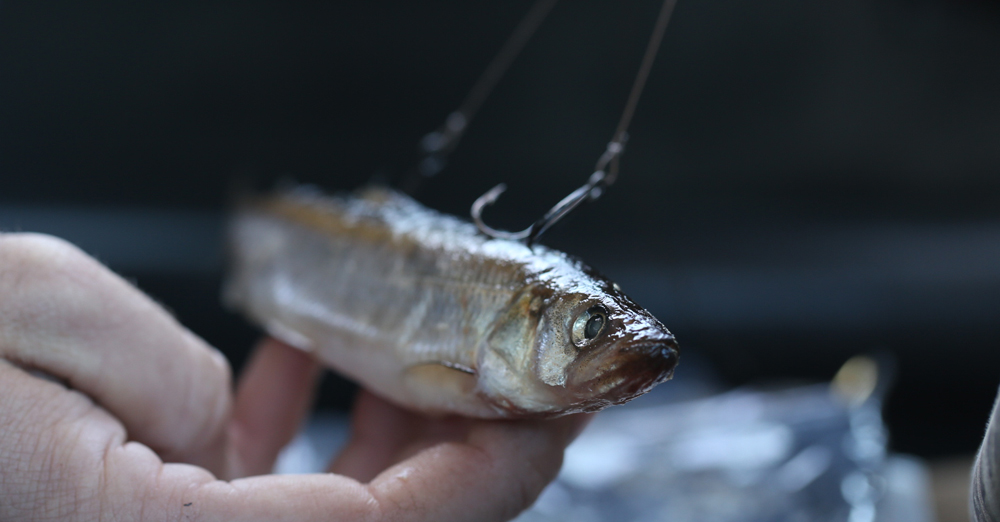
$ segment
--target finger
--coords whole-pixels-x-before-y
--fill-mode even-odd
[[[270,472],[279,451],[292,439],[309,409],[321,368],[309,354],[268,337],[259,344],[240,379],[237,392],[233,419],[229,431],[229,438],[237,457],[228,469],[228,477],[234,477],[261,474]]]
[[[362,482],[367,482],[395,462],[395,452],[410,438],[417,420],[416,415],[391,404],[362,389],[359,393],[352,412],[351,433],[350,439],[328,469],[331,472],[350,477]]]
[[[29,234],[1,234],[0,239],[0,350],[1,357],[26,367],[38,369],[58,377],[95,400],[124,423],[131,439],[145,443],[169,460],[190,461],[205,446],[216,443],[230,406],[229,368],[223,356],[177,323],[172,317],[141,292],[68,243],[48,236]]]
[[[181,507],[181,514],[193,520],[205,521],[278,522],[326,522],[340,520],[390,521],[379,516],[378,507],[365,486],[349,478],[331,474],[313,474],[309,475],[268,475],[236,480],[229,482],[216,481],[202,484],[185,492],[175,504]]]
[[[0,360],[0,444],[0,520],[18,520],[69,519],[75,514],[82,519],[98,520],[98,516],[88,517],[99,509],[102,486],[101,468],[103,456],[113,448],[120,448],[125,439],[125,430],[120,423],[82,394],[67,389],[59,384],[31,376],[6,361]]]
[[[365,487],[350,479],[333,475],[307,476],[291,479],[278,475],[228,483],[219,480],[202,468],[185,464],[166,464],[146,445],[127,441],[123,425],[83,394],[32,376],[0,359],[0,468],[0,521],[31,520],[112,520],[147,521],[178,520],[220,521],[313,521],[373,519],[377,512]]]
[[[586,418],[572,416],[548,421],[495,421],[478,423],[471,431],[466,443],[443,443],[421,452],[415,456],[388,469],[371,482],[369,489],[380,507],[383,520],[485,521],[510,519],[532,504],[544,487],[555,477],[561,465],[564,448],[578,432]]]
[[[431,418],[399,407],[363,389],[359,393],[353,409],[350,439],[330,466],[327,471],[347,476],[366,483],[390,466],[440,442],[464,440],[469,427],[475,420],[457,417]]]

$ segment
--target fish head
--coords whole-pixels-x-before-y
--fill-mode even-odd
[[[536,298],[519,307],[522,326],[515,329],[523,333],[507,343],[499,351],[507,350],[503,372],[494,372],[508,381],[508,386],[493,386],[500,397],[493,397],[502,408],[520,415],[555,416],[572,413],[597,411],[606,407],[626,402],[647,392],[656,385],[671,378],[679,359],[678,343],[668,329],[648,312],[626,296],[617,285],[598,276],[594,276],[594,285],[585,285],[583,291],[549,291],[547,295],[535,289]],[[524,356],[510,357],[511,347]]]
[[[649,391],[654,386],[671,378],[679,359],[678,343],[668,329],[647,311],[630,299],[614,284],[609,282],[599,293],[574,293],[563,296],[554,303],[547,312],[537,350],[536,372],[540,380],[553,388],[553,393],[565,406],[567,412],[600,410],[607,406],[624,403]]]

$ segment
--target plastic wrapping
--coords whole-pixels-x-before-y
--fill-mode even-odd
[[[917,459],[886,456],[887,433],[881,418],[879,398],[873,397],[852,407],[826,384],[767,391],[742,389],[699,400],[665,405],[625,407],[603,412],[568,450],[561,475],[517,522],[600,521],[741,522],[930,522],[929,479],[925,468]]]

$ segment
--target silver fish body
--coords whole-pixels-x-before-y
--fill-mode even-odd
[[[660,322],[625,296],[617,286],[568,255],[543,247],[483,237],[470,223],[426,209],[407,197],[387,189],[368,189],[354,196],[329,197],[305,190],[295,190],[245,204],[236,213],[231,224],[231,266],[225,299],[280,339],[314,353],[320,360],[371,390],[403,406],[430,413],[452,413],[481,418],[542,417],[597,410],[632,399],[671,377],[679,356],[674,338]]]

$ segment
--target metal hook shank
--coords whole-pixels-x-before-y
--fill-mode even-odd
[[[519,232],[511,232],[494,229],[484,223],[481,216],[483,207],[494,204],[497,199],[507,188],[504,183],[500,183],[478,198],[473,204],[471,210],[471,216],[479,231],[488,236],[494,238],[513,240],[522,240],[529,237],[533,226]]]
[[[526,229],[516,232],[498,230],[486,225],[482,218],[483,207],[494,204],[498,198],[506,189],[506,185],[502,183],[496,186],[478,198],[474,203],[471,210],[471,216],[479,231],[488,236],[494,238],[513,240],[525,240],[529,247],[536,241],[538,237],[580,204],[585,201],[594,201],[602,195],[606,187],[613,183],[614,178],[599,170],[593,173],[586,184],[578,188],[562,199],[548,211],[541,218]]]

